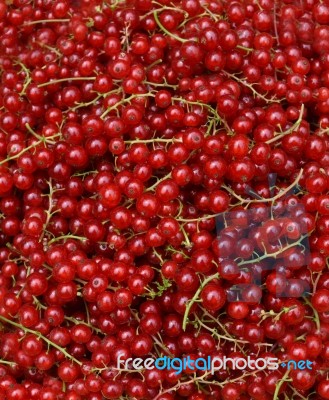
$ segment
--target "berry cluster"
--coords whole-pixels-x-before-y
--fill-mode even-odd
[[[0,0],[0,400],[284,400],[329,399],[329,31],[329,0],[112,0],[108,3],[98,0]],[[118,368],[118,359],[164,357],[278,358],[282,364],[289,360],[311,360],[313,369],[242,370],[188,371]]]

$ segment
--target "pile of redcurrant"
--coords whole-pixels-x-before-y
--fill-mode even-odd
[[[329,0],[0,0],[0,400],[329,400]],[[279,369],[225,368],[216,371],[166,368],[132,368],[133,359],[162,358],[278,359]],[[308,361],[313,368],[283,368],[288,361]]]

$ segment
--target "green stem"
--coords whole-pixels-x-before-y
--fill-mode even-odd
[[[48,245],[52,245],[51,244],[58,241],[62,239],[74,239],[82,241],[86,240],[86,237],[82,237],[73,235],[61,235],[63,236],[59,236],[52,239],[48,242]]]
[[[45,19],[44,20],[40,20],[30,21],[26,23],[23,24],[23,26],[27,26],[36,24],[41,23],[52,23],[65,22],[69,22],[72,20],[68,19],[48,19],[50,20]]]
[[[250,51],[251,53],[254,49],[246,47],[241,45],[237,45],[236,47],[249,53]]]
[[[53,196],[55,192],[55,191],[52,184],[51,177],[48,183],[49,187],[49,200],[48,198],[49,203],[48,208],[46,212],[46,220],[43,227],[43,230],[40,236],[39,241],[39,242],[43,242],[42,241],[46,232],[47,227],[53,214],[52,215],[53,203]]]
[[[169,36],[182,43],[184,43],[188,41],[187,39],[184,39],[168,31],[161,23],[159,19],[157,11],[154,11],[153,15],[156,22],[160,29]]]
[[[290,128],[283,132],[280,132],[270,140],[266,141],[267,144],[270,144],[280,139],[289,134],[290,134],[299,127],[303,117],[304,110],[305,108],[303,103],[301,106],[299,118],[297,120]]]
[[[53,52],[57,55],[57,57],[61,58],[62,57],[62,53],[58,50],[57,49],[46,44],[41,42],[37,43],[42,47],[43,47]],[[43,68],[46,66],[41,67]]]
[[[40,141],[40,143],[54,144],[57,143],[51,140],[56,138],[61,137],[61,134],[59,133],[56,134],[48,137],[42,136],[36,133],[28,123],[25,126],[29,133],[35,137]]]
[[[35,148],[36,144],[33,144],[23,149],[23,150],[16,154],[12,156],[8,157],[5,159],[0,161],[0,165],[4,164],[5,163],[20,157],[23,154],[29,150],[33,148]]]
[[[129,102],[135,98],[144,97],[155,97],[155,95],[151,93],[142,93],[140,94],[134,94],[127,98],[122,99],[121,101],[117,103],[113,106],[104,111],[104,113],[99,117],[102,119],[104,119],[107,114],[113,110],[117,109],[119,106],[128,102]]]
[[[158,180],[155,184],[150,187],[146,189],[146,192],[151,191],[157,187],[159,183],[160,183],[165,180],[170,178],[171,176],[171,172],[169,173],[162,178]]]
[[[296,396],[302,400],[309,400],[309,397],[305,398],[307,397],[305,397],[299,392],[290,384],[289,385],[289,386],[292,390]],[[285,395],[286,397],[284,398],[290,400],[286,395],[285,393]]]
[[[154,335],[152,335],[152,339],[153,339],[155,344],[161,348],[163,352],[163,354],[170,354],[168,355],[172,357],[174,356],[169,349],[165,347],[163,343]],[[131,311],[131,312],[137,322],[140,322],[140,319],[137,313],[132,310]]]
[[[23,330],[26,333],[30,333],[35,335],[41,339],[49,345],[55,348],[65,355],[66,357],[77,364],[81,366],[83,363],[67,352],[66,350],[50,340],[39,332],[25,327],[21,325],[2,316],[0,316],[0,320],[16,327]]]
[[[304,300],[306,304],[310,306],[313,311],[314,315],[314,319],[316,324],[317,330],[320,331],[321,327],[319,316],[318,312],[317,311],[313,306],[311,302],[305,297],[303,297]]]
[[[238,266],[243,266],[247,264],[258,262],[270,257],[272,258],[274,257],[275,258],[279,255],[283,253],[285,251],[301,243],[308,235],[304,235],[296,242],[290,243],[290,244],[274,253],[266,253],[261,256],[257,258],[245,261],[240,261],[242,262],[238,263]]]
[[[15,64],[20,66],[25,74],[25,79],[23,87],[20,93],[18,94],[21,96],[25,95],[26,91],[26,90],[28,86],[31,82],[32,81],[30,72],[28,68],[22,63],[19,61],[18,60]]]
[[[282,197],[296,186],[301,178],[304,170],[302,169],[301,169],[298,175],[292,184],[288,186],[288,187],[281,191],[276,195],[274,197],[270,198],[252,199],[253,200],[243,198],[234,192],[231,188],[226,185],[222,185],[222,188],[226,189],[227,191],[242,203],[270,203],[270,202],[274,203],[274,202]]]
[[[58,83],[70,81],[89,80],[94,80],[97,78],[95,77],[72,77],[68,78],[65,78],[53,80],[48,81],[44,83],[38,85],[39,88],[50,85]]]
[[[181,230],[185,239],[185,243],[189,248],[192,247],[191,243],[187,234],[183,226],[181,226]]]
[[[13,366],[17,364],[14,362],[1,359],[0,360],[0,364],[8,365]]]
[[[185,218],[176,218],[176,221],[181,222],[200,222],[200,221],[209,219],[214,218],[219,215],[217,214],[210,214],[212,215],[207,215],[197,218],[183,219]]]
[[[238,344],[239,343],[241,343],[245,344],[250,342],[242,340],[241,340],[228,336],[228,337],[221,335],[215,330],[202,322],[202,320],[197,316],[196,315],[196,320],[197,320],[199,324],[207,330],[211,332],[217,339],[228,340],[226,341],[231,341]]]
[[[220,117],[216,109],[215,109],[210,105],[202,102],[186,100],[187,99],[176,97],[172,97],[172,101],[175,101],[182,102],[189,105],[194,105],[207,108],[214,116],[220,120]]]
[[[97,101],[103,97],[103,95],[98,95],[92,100],[86,103],[79,103],[71,109],[67,110],[68,111],[75,111],[80,108],[85,107],[85,108],[90,106],[96,104]]]
[[[276,385],[275,391],[273,396],[273,400],[279,400],[279,392],[281,387],[286,380],[287,376],[288,377],[290,370],[288,369],[285,373],[281,379]]]
[[[227,72],[225,72],[226,75],[240,83],[244,86],[250,89],[253,94],[255,98],[260,98],[266,102],[267,103],[280,103],[281,100],[273,98],[270,99],[266,97],[260,93],[255,90],[252,84],[248,83],[245,79],[241,79],[235,75]]]
[[[150,86],[161,87],[177,89],[178,85],[174,85],[164,82],[166,83],[158,83],[154,82],[144,81],[143,83]]]
[[[47,143],[47,138],[39,136],[30,128],[28,124],[26,124],[26,127],[28,131],[38,138],[39,138],[39,142],[34,143],[31,145],[21,150],[20,152],[5,159],[0,161],[0,165],[4,164],[5,163],[18,158],[25,153],[30,150],[42,143]],[[48,139],[52,139],[61,136],[59,133],[58,135],[54,135],[48,138]]]
[[[202,290],[205,286],[208,283],[213,280],[217,278],[219,278],[219,272],[208,277],[204,280],[199,288],[195,293],[193,297],[187,303],[183,318],[183,331],[187,330],[186,329],[187,324],[188,320],[188,316],[192,306],[197,300]]]
[[[128,140],[123,142],[127,144],[144,143],[153,143],[157,142],[162,143],[166,143],[181,142],[178,140],[173,139],[175,138],[170,139],[156,138],[152,138],[154,139],[150,139],[140,140],[139,139],[133,140]]]

